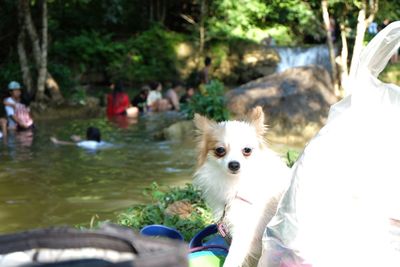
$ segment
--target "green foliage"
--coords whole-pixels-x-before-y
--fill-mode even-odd
[[[286,154],[286,158],[287,164],[289,167],[292,167],[295,163],[299,157],[300,155],[301,154],[297,151],[293,150],[288,150]]]
[[[390,21],[394,21],[399,20],[400,16],[400,3],[399,1],[387,0],[382,0],[380,1],[379,2],[379,8],[378,12],[376,16],[376,20],[379,23],[383,22],[385,19],[389,19]]]
[[[9,82],[14,80],[19,82],[22,83],[20,73],[20,67],[18,63],[16,62],[6,62],[0,65],[1,72],[0,70],[0,90],[4,90],[7,86]]]
[[[247,31],[257,26],[263,20],[267,7],[266,3],[261,0],[222,0],[218,1],[214,1],[210,10],[213,12],[208,21],[208,27],[211,35],[215,37],[222,35],[241,37],[244,36]]]
[[[155,25],[149,30],[129,39],[126,45],[127,46],[123,54],[121,54],[113,59],[108,69],[114,76],[127,80],[142,82],[154,80],[162,81],[169,80],[176,78],[178,74],[177,69],[177,58],[175,48],[176,44],[183,39],[179,35],[168,31],[159,25]]]
[[[325,34],[323,26],[322,27],[321,1],[286,0],[288,1],[271,1],[267,6],[267,10],[265,15],[268,20],[273,26],[272,28],[279,27],[286,27],[290,31],[289,35],[293,37],[293,42],[291,45],[303,43],[305,38],[309,36],[312,39],[316,41],[323,41]]]
[[[120,55],[121,55],[125,48],[123,44],[119,42],[113,42],[111,34],[100,34],[99,32],[91,31],[84,31],[79,35],[70,37],[64,40],[56,41],[53,46],[51,53],[55,59],[73,66],[80,72],[84,72],[87,70],[103,70],[108,66],[109,62],[113,60]]]
[[[210,45],[210,54],[212,55],[213,63],[214,66],[220,66],[222,62],[228,58],[230,51],[229,43],[228,45],[227,42],[216,42]]]
[[[212,80],[209,84],[200,87],[200,92],[194,95],[188,105],[184,110],[187,114],[189,118],[193,118],[194,114],[198,113],[216,121],[223,121],[228,120],[230,116],[229,111],[225,105],[224,90],[224,85],[220,82],[216,80]]]
[[[396,63],[389,63],[387,67],[385,68],[381,74],[380,73],[379,79],[386,83],[391,83],[399,85],[400,83],[400,63],[398,62]]]
[[[298,37],[295,36],[295,35],[289,26],[281,25],[275,25],[274,27],[268,28],[264,30],[265,34],[266,35],[272,37],[276,44],[276,45],[291,46],[294,44],[299,42]]]
[[[67,97],[72,93],[71,89],[76,87],[79,83],[75,80],[73,78],[74,75],[72,70],[66,65],[51,62],[48,66],[48,70],[52,75],[59,85],[62,91],[63,95]]]
[[[152,183],[150,187],[144,191],[145,195],[151,198],[151,204],[141,204],[135,205],[126,211],[119,214],[118,219],[118,223],[138,230],[147,225],[154,224],[161,224],[175,228],[183,234],[185,240],[188,241],[200,230],[212,222],[211,213],[201,197],[200,192],[194,188],[191,184],[188,184],[183,188],[172,187],[167,192],[161,191],[157,183]],[[190,202],[194,210],[188,218],[181,218],[176,215],[173,216],[165,214],[165,210],[170,204],[182,200]]]
[[[178,77],[177,66],[178,62],[176,56],[175,47],[182,39],[181,35],[168,31],[160,25],[154,25],[151,29],[136,36],[130,38],[124,41],[115,41],[110,34],[100,34],[100,32],[90,31],[84,31],[79,35],[55,42],[51,52],[53,61],[62,61],[72,67],[73,73],[96,72],[102,72],[107,71],[111,77],[128,81],[141,82],[147,82],[153,80],[160,80],[162,81],[174,79]],[[66,70],[59,71],[61,77],[66,74]]]
[[[70,96],[69,98],[75,103],[77,103],[81,105],[85,105],[86,103],[87,93],[85,89],[81,87],[77,87]]]
[[[235,37],[259,41],[271,35],[280,45],[294,45],[302,42],[306,36],[311,36],[316,40],[321,40],[324,35],[323,27],[321,22],[320,5],[320,1],[303,1],[299,0],[279,1],[249,0],[221,0],[212,2],[210,10],[210,15],[207,21],[208,34],[213,38],[223,38],[223,39]],[[284,36],[279,35],[283,32]]]

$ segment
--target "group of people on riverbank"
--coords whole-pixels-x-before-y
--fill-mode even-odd
[[[166,91],[164,95],[162,91],[163,87],[160,82],[153,82],[148,85],[144,85],[136,96],[130,101],[128,94],[123,89],[122,82],[120,82],[110,84],[111,93],[107,95],[107,116],[124,115],[130,117],[137,117],[139,113],[150,112],[158,112],[170,110],[174,110],[179,111],[180,109],[179,95],[183,89],[183,85],[178,82],[174,83],[171,88]]]
[[[151,112],[160,112],[173,110],[176,111],[180,111],[182,103],[187,103],[195,93],[195,88],[192,86],[185,86],[181,81],[172,81],[170,88],[163,93],[163,85],[159,82],[155,81],[143,86],[139,92],[130,100],[128,94],[124,91],[122,82],[120,81],[116,83],[110,83],[109,88],[113,91],[107,95],[107,116],[118,116],[120,115],[130,117],[137,117],[140,113]]]
[[[156,81],[151,82],[143,86],[137,95],[136,94],[130,102],[128,94],[124,90],[122,81],[115,82],[109,82],[108,85],[112,92],[107,95],[107,116],[117,116],[121,115],[129,117],[137,117],[140,113],[151,112],[160,112],[172,110],[176,111],[180,111],[182,103],[188,103],[195,93],[195,85],[185,85],[180,81],[176,80],[171,82],[164,94],[163,93],[163,86],[160,82]],[[207,84],[209,81],[209,71],[212,61],[210,57],[206,57],[204,63],[204,68],[198,73],[197,84]]]

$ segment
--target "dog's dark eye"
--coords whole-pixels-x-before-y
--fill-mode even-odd
[[[248,147],[245,147],[242,151],[244,156],[250,156],[251,152],[252,154],[252,149]]]
[[[226,153],[226,151],[224,147],[219,147],[215,148],[215,152],[214,150],[216,156],[221,157],[223,157]]]

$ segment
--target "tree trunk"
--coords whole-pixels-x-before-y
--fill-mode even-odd
[[[327,43],[328,45],[330,62],[332,70],[332,79],[334,86],[335,94],[338,95],[339,93],[339,83],[337,77],[337,71],[335,57],[335,53],[333,43],[332,33],[332,29],[333,25],[331,25],[329,13],[328,8],[328,1],[326,0],[322,0],[321,2],[323,17],[326,32],[327,38]]]
[[[202,55],[204,50],[205,38],[205,24],[206,8],[206,0],[201,0],[200,14],[199,37],[199,54]]]
[[[17,48],[19,59],[22,74],[23,82],[27,91],[30,96],[33,94],[32,77],[30,72],[28,59],[27,56],[24,45],[26,35],[25,33],[26,27],[25,29],[24,17],[22,9],[21,1],[18,1],[18,14],[19,28],[19,32],[17,42]]]
[[[379,1],[377,0],[375,1],[371,0],[369,1],[370,5],[370,14],[368,18],[366,20],[366,15],[367,5],[365,1],[362,2],[362,6],[360,11],[359,12],[358,17],[356,37],[353,52],[350,68],[350,77],[354,77],[355,73],[354,73],[359,61],[360,55],[363,47],[363,43],[365,34],[367,27],[373,20],[375,15],[378,10],[378,5]]]
[[[162,24],[164,24],[166,16],[167,6],[166,0],[161,0],[162,4],[161,13],[160,20]]]
[[[161,14],[160,5],[160,0],[156,0],[156,21],[160,21]]]
[[[345,26],[343,22],[340,23],[341,35],[341,40],[342,44],[341,55],[340,59],[341,59],[340,65],[341,69],[340,76],[341,84],[344,90],[344,95],[348,95],[349,91],[347,87],[348,77],[348,62],[347,64],[348,58],[348,47],[347,42],[346,31]]]
[[[369,0],[369,15],[366,19],[367,5],[366,1],[363,1],[361,9],[359,10],[357,27],[356,30],[356,35],[350,67],[350,69],[348,72],[348,66],[347,62],[348,58],[348,48],[345,30],[345,26],[343,22],[340,23],[341,31],[342,48],[341,55],[341,83],[344,90],[344,95],[348,95],[351,94],[351,90],[352,88],[348,86],[349,79],[353,78],[360,58],[361,52],[363,48],[363,43],[366,30],[369,24],[373,21],[374,17],[378,10],[379,0]]]
[[[354,77],[354,73],[359,61],[360,56],[363,46],[363,42],[366,28],[365,21],[365,7],[363,4],[363,8],[359,11],[358,18],[357,26],[356,37],[354,45],[350,68],[350,77]]]
[[[40,60],[41,54],[40,47],[40,43],[39,39],[35,26],[34,26],[31,14],[29,0],[21,0],[22,4],[23,11],[26,28],[32,43],[32,47],[35,63],[38,67],[40,64]]]
[[[22,74],[23,84],[24,84],[27,91],[30,96],[33,94],[32,77],[30,72],[29,65],[24,45],[25,33],[23,27],[18,35],[17,47],[19,58],[20,66]]]
[[[152,22],[154,21],[154,16],[153,12],[154,10],[153,1],[155,0],[150,0],[149,3],[149,21]]]
[[[48,35],[47,12],[47,2],[48,1],[45,0],[41,1],[42,9],[42,30],[41,47],[40,62],[38,66],[38,74],[37,89],[36,100],[40,102],[44,101],[45,93],[45,85],[47,70],[47,45]]]
[[[42,16],[42,38],[46,37],[45,44],[46,51],[42,51],[37,31],[33,23],[28,0],[20,0],[23,9],[24,19],[27,31],[31,41],[35,64],[38,69],[38,80],[37,84],[38,86],[36,92],[38,93],[37,98],[41,99],[45,96],[44,93],[44,89],[42,89],[41,84],[45,84],[50,91],[51,99],[57,103],[62,103],[63,99],[58,83],[48,71],[47,66],[47,48],[48,44],[47,31],[47,2],[42,5],[46,5],[46,15],[43,9]],[[40,71],[46,69],[45,76],[45,82],[39,81],[40,75]],[[42,63],[43,55],[46,59],[46,62]],[[42,39],[42,46],[44,44]],[[43,32],[45,27],[45,33]],[[45,66],[41,65],[45,64]]]

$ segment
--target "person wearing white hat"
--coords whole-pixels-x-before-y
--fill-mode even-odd
[[[10,96],[4,100],[5,109],[7,116],[8,129],[21,129],[21,130],[30,128],[34,124],[29,114],[29,110],[24,105],[20,103],[21,99],[21,86],[17,81],[13,81],[8,84],[8,88]]]

